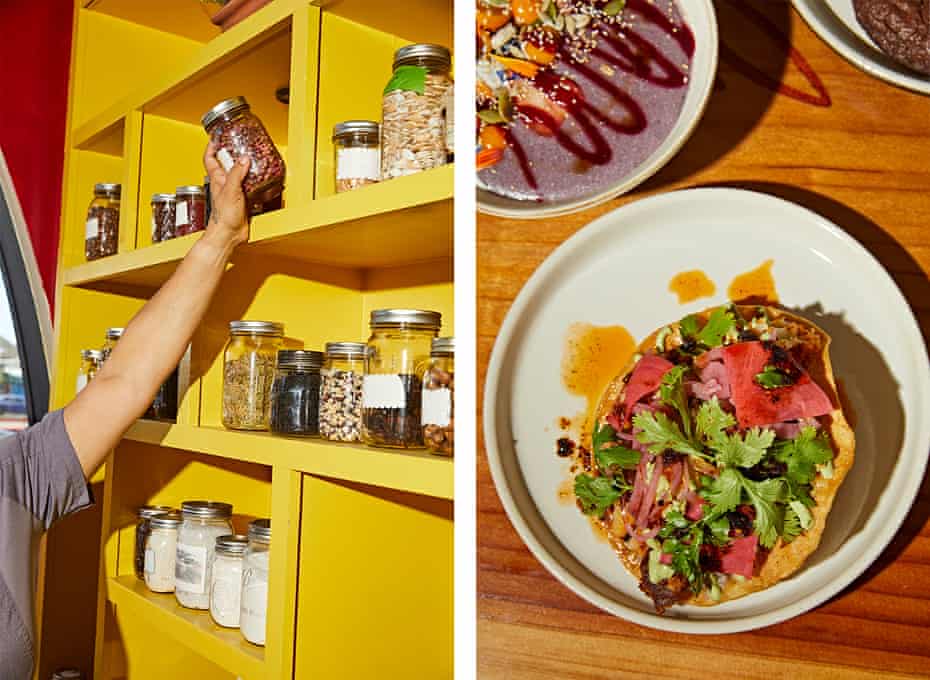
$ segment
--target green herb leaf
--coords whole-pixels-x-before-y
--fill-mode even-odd
[[[782,527],[783,517],[782,513],[776,505],[778,501],[784,500],[785,486],[782,479],[777,478],[756,482],[745,478],[740,475],[743,486],[756,511],[756,517],[754,521],[754,527],[760,543],[764,547],[769,548],[773,547],[778,537],[779,531]]]
[[[786,544],[790,543],[794,540],[802,533],[802,529],[799,516],[790,504],[785,512],[781,534],[782,539]]]
[[[615,487],[611,479],[607,477],[595,477],[585,474],[581,474],[575,477],[574,486],[574,493],[580,503],[584,513],[598,517],[602,516],[610,506],[620,498],[622,492]]]
[[[713,542],[720,546],[725,545],[729,542],[730,520],[724,515],[711,518],[705,522],[706,527],[710,530]]]
[[[787,477],[790,481],[800,485],[806,485],[811,483],[816,475],[816,465],[825,464],[832,461],[834,455],[826,432],[818,433],[814,427],[804,427],[796,439],[778,442],[775,446],[774,452],[776,460],[787,465]]]
[[[633,421],[634,425],[643,431],[636,435],[638,440],[649,448],[650,453],[660,454],[669,449],[688,455],[706,459],[708,456],[683,435],[677,424],[670,420],[668,416],[660,412],[655,413],[643,412],[634,416]]]
[[[737,433],[721,438],[713,442],[712,446],[716,453],[716,459],[719,464],[735,467],[750,468],[759,463],[774,440],[774,431],[770,429],[764,429],[756,427],[746,432],[744,437]]]
[[[594,457],[600,469],[604,472],[614,472],[620,469],[631,469],[637,466],[641,457],[640,452],[621,445],[609,446],[615,442],[616,432],[613,427],[608,424],[596,423],[592,435],[592,446]]]
[[[696,335],[695,339],[709,348],[717,347],[721,345],[724,337],[735,327],[735,320],[733,314],[725,307],[721,307],[712,311],[703,329]]]
[[[675,409],[680,415],[686,437],[690,440],[692,433],[691,416],[687,396],[683,382],[684,376],[688,372],[688,367],[684,365],[676,365],[663,376],[660,388],[660,397],[665,404]]]
[[[788,377],[777,368],[771,365],[767,365],[761,373],[756,374],[754,378],[755,382],[765,389],[773,389],[784,386],[789,385],[790,381]]]
[[[386,95],[397,90],[414,92],[421,95],[425,94],[425,85],[427,72],[427,68],[419,66],[406,65],[396,67],[392,76],[385,88],[382,94]]]
[[[607,16],[614,16],[620,13],[625,7],[626,0],[612,0],[604,6],[603,11]]]
[[[710,505],[714,515],[723,515],[731,511],[741,504],[743,485],[743,477],[735,468],[725,468],[716,479],[712,479],[704,488],[703,495]]]
[[[737,424],[734,417],[722,409],[716,396],[707,401],[703,402],[698,411],[696,419],[699,436],[709,443],[721,441],[726,437],[725,430]]]
[[[695,338],[699,331],[699,325],[698,318],[693,314],[687,316],[680,320],[679,325],[680,334],[685,338]]]

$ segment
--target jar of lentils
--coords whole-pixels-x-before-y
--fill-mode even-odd
[[[325,345],[325,363],[321,372],[322,378],[320,401],[319,433],[322,438],[332,441],[347,442],[359,441],[361,433],[362,388],[367,347],[365,343],[351,342],[330,342]]]
[[[85,224],[85,257],[89,261],[116,254],[118,250],[120,201],[121,188],[120,184],[106,183],[97,183],[94,189],[94,197],[89,207]]]
[[[181,506],[182,523],[178,532],[176,551],[175,593],[178,603],[187,608],[206,610],[210,608],[210,586],[212,563],[215,556],[215,542],[217,537],[233,533],[231,522],[232,506],[227,503],[208,501],[184,501]]]
[[[175,224],[175,195],[166,193],[155,193],[151,199],[151,208],[152,212],[151,233],[152,243],[159,243],[176,237]]]
[[[250,205],[267,203],[283,193],[286,171],[284,161],[260,119],[252,113],[249,105],[244,97],[235,97],[220,102],[202,117],[202,125],[217,147],[216,158],[228,172],[241,155],[246,155],[252,160],[243,184],[243,188]]]
[[[363,380],[362,439],[367,445],[397,448],[423,448],[421,416],[422,369],[430,354],[432,340],[437,336],[441,323],[441,314],[434,311],[407,309],[383,309],[372,311],[370,320],[371,334],[368,343],[365,375]]]
[[[381,159],[379,125],[375,122],[363,120],[352,120],[337,124],[334,129],[333,139],[335,154],[336,193],[340,193],[378,182],[381,176]]]
[[[284,325],[277,322],[243,320],[230,322],[230,336],[224,352],[223,423],[226,428],[242,430],[265,430],[269,429],[271,397],[278,351],[283,343]]]
[[[321,370],[323,363],[323,353],[317,351],[299,350],[283,350],[278,352],[278,365],[271,396],[270,429],[274,434],[289,435],[316,436],[319,432],[319,411],[321,380]]]
[[[426,447],[432,453],[453,457],[454,448],[454,338],[446,337],[433,339],[429,364],[423,376],[422,407],[423,436]]]
[[[206,225],[206,196],[203,186],[198,185],[177,186],[176,193],[176,205],[175,228],[177,237],[204,230]]]
[[[136,575],[139,579],[144,579],[145,567],[145,558],[146,542],[151,529],[150,520],[154,517],[170,513],[175,510],[169,506],[163,506],[159,505],[151,506],[141,506],[137,511],[137,521],[135,534],[134,551],[134,568]]]
[[[453,86],[450,76],[451,56],[448,48],[431,44],[414,44],[399,49],[394,55],[393,74],[383,93],[382,109],[382,180],[397,177],[444,165],[447,159],[446,140],[446,111]]]

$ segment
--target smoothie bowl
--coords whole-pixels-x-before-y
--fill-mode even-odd
[[[717,26],[711,0],[477,0],[476,129],[478,208],[485,213],[510,217],[545,217],[582,210],[624,193],[654,174],[680,149],[699,121],[712,88],[717,62]]]

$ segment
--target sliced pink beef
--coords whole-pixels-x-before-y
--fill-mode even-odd
[[[722,361],[713,361],[706,364],[699,374],[700,381],[688,383],[688,388],[691,394],[702,401],[707,401],[714,397],[723,400],[730,398],[730,388],[728,374]]]
[[[624,412],[629,417],[635,404],[645,397],[655,392],[659,387],[664,376],[675,365],[658,355],[648,354],[642,357],[634,368],[626,388],[624,398]]]
[[[731,400],[735,409],[739,426],[743,428],[780,423],[790,420],[815,417],[827,414],[833,410],[833,406],[825,392],[799,367],[800,376],[794,384],[773,389],[763,389],[755,380],[755,376],[763,371],[766,365],[771,363],[771,350],[758,341],[733,344],[724,348],[722,353],[731,391]]]
[[[757,536],[753,534],[745,537],[734,539],[723,551],[721,557],[721,573],[736,574],[752,579],[754,572],[754,567],[758,541]]]
[[[802,429],[806,427],[813,427],[819,430],[819,423],[814,417],[793,422],[787,422],[774,424],[772,428],[779,439],[787,440],[794,439],[799,436]]]

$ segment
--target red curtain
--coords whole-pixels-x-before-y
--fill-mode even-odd
[[[0,5],[0,70],[5,97],[0,98],[0,146],[6,159],[26,220],[45,291],[52,306],[54,302],[59,230],[73,11],[73,0],[1,0]]]

